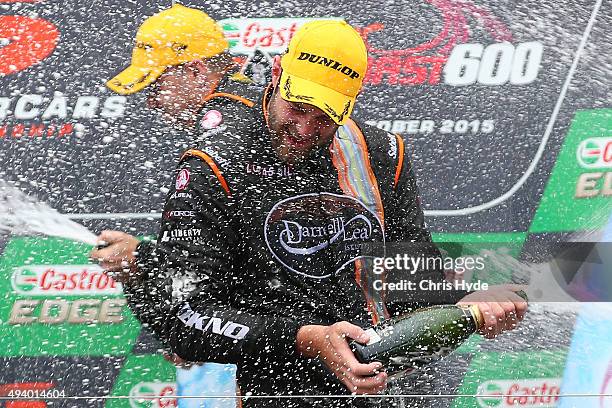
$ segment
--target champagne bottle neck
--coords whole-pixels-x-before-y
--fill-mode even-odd
[[[469,304],[468,309],[474,320],[476,325],[476,329],[478,330],[482,328],[484,324],[484,318],[481,311],[480,310],[477,305],[470,305]]]

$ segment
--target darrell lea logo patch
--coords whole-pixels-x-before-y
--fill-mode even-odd
[[[274,205],[267,217],[264,228],[266,242],[274,257],[291,271],[301,275],[317,279],[326,278],[340,271],[344,266],[362,257],[364,243],[384,242],[384,232],[378,217],[364,206],[361,202],[351,197],[329,193],[312,193],[298,196],[283,200]]]

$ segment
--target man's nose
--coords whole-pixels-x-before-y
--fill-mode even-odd
[[[296,122],[296,128],[299,134],[303,138],[308,138],[317,137],[319,133],[319,129],[318,125],[316,121],[309,118],[302,118]]]

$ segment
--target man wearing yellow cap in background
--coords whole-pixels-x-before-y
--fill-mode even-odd
[[[211,95],[218,92],[230,92],[234,82],[248,82],[248,78],[238,74],[238,68],[227,51],[228,43],[216,22],[202,11],[176,4],[170,8],[162,11],[146,19],[140,27],[137,33],[130,66],[108,81],[107,86],[112,90],[123,95],[133,94],[148,88],[147,105],[151,108],[160,111],[165,118],[183,128],[194,129],[198,115]],[[109,245],[103,249],[92,252],[92,257],[98,260],[106,270],[127,273],[126,265],[136,274],[136,260],[134,253],[139,241],[130,235],[117,231],[104,231],[99,238]],[[141,251],[148,253],[152,247],[149,243],[142,243]],[[119,280],[127,276],[118,276]]]
[[[346,407],[366,405],[368,400],[332,397],[341,394],[376,394],[386,387],[387,375],[379,363],[359,364],[348,345],[348,339],[367,344],[369,336],[363,329],[385,317],[406,312],[407,304],[386,302],[383,293],[372,290],[373,273],[362,251],[365,245],[399,242],[432,242],[425,227],[408,148],[402,138],[352,120],[351,114],[367,68],[367,52],[361,37],[350,25],[337,21],[317,21],[304,25],[294,36],[285,55],[274,59],[271,84],[259,96],[257,102],[225,96],[214,97],[207,106],[198,133],[201,139],[182,155],[165,205],[157,251],[160,274],[168,279],[154,288],[143,286],[137,279],[125,282],[124,289],[128,298],[143,290],[151,294],[155,308],[141,311],[155,333],[181,357],[190,361],[213,361],[238,365],[237,379],[243,395],[264,396],[310,395],[317,398],[245,398],[244,407]],[[494,302],[476,302],[471,294],[460,300],[478,304],[486,318],[487,335],[494,336],[521,320],[526,307],[522,299],[509,290],[500,290]],[[443,281],[443,271],[436,270],[431,276]],[[513,308],[508,315],[499,302]]]
[[[228,44],[221,29],[212,18],[202,11],[176,4],[170,8],[153,15],[144,21],[137,33],[130,66],[106,83],[108,87],[119,94],[127,95],[148,89],[147,104],[150,108],[160,111],[166,119],[185,129],[192,130],[196,127],[198,116],[208,101],[213,97],[220,95],[233,95],[236,99],[236,84],[251,83],[250,79],[241,74],[237,65],[227,51]],[[99,238],[109,245],[103,249],[92,252],[92,257],[99,260],[102,267],[110,271],[136,273],[137,260],[134,255],[139,242],[136,238],[119,231],[103,231]],[[142,242],[138,249],[139,253],[149,253],[153,247],[149,242]],[[119,281],[127,276],[118,276]]]
[[[132,55],[131,65],[106,83],[111,90],[123,95],[133,94],[151,86],[148,96],[148,105],[152,108],[159,109],[170,119],[188,127],[194,126],[196,117],[210,95],[227,85],[228,79],[249,81],[246,77],[240,75],[236,66],[227,50],[228,43],[217,23],[205,13],[199,10],[176,4],[170,8],[154,15],[143,22],[136,35],[136,42]]]
[[[209,99],[217,94],[233,95],[236,83],[251,83],[248,78],[239,73],[239,67],[228,52],[228,43],[217,23],[204,12],[175,3],[171,8],[162,11],[146,19],[138,30],[130,66],[107,82],[107,86],[116,93],[128,95],[147,90],[147,107],[159,111],[165,119],[184,129],[193,130],[196,126],[198,116]],[[115,279],[122,282],[156,272],[155,263],[148,265],[139,262],[140,258],[153,257],[154,245],[149,241],[142,241],[121,231],[103,231],[99,237],[107,246],[92,252],[92,258],[97,259],[105,270],[112,272]],[[198,367],[195,371],[207,373],[206,380],[214,394],[221,394],[219,386],[227,388],[233,395],[233,367],[207,363],[204,367]],[[151,300],[143,291],[141,296],[130,296],[130,305],[138,317],[137,308],[146,307]],[[177,356],[166,355],[169,360],[185,368],[190,366]],[[216,400],[216,406],[235,406],[234,400],[222,401]],[[196,399],[180,402],[199,403]],[[224,381],[228,384],[215,384],[215,381]]]

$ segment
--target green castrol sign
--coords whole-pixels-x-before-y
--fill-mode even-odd
[[[3,297],[0,307],[0,356],[83,355],[123,355],[130,350],[140,330],[140,325],[132,315],[122,294],[121,285],[105,275],[99,266],[89,263],[87,255],[91,247],[68,240],[50,238],[14,238],[8,243],[3,256],[0,260],[0,291]]]
[[[481,408],[530,407],[551,408],[555,406],[559,398],[561,381],[566,354],[566,350],[548,350],[544,352],[481,352],[474,357],[457,393],[464,396],[455,398],[452,407],[457,408],[477,407]]]
[[[599,109],[593,110],[577,111],[544,193],[530,230],[531,233],[580,231],[596,230],[604,226],[612,210],[612,109]]]

